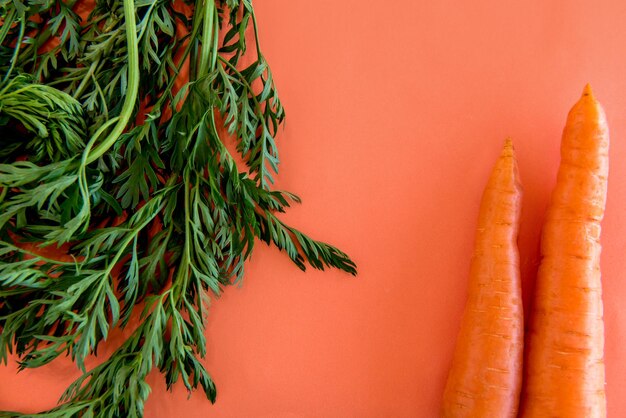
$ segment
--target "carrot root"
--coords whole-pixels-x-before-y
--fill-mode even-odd
[[[515,417],[517,413],[522,372],[523,335],[523,314],[517,243],[521,203],[521,189],[517,164],[511,140],[507,139],[503,151],[496,163],[482,197],[468,287],[468,297],[457,342],[453,361],[444,392],[443,417]]]
[[[569,112],[561,143],[561,160],[556,184],[546,216],[541,241],[542,260],[538,271],[530,331],[527,363],[520,415],[525,418],[542,417],[575,417],[598,418],[606,416],[604,353],[604,332],[601,275],[600,270],[600,223],[603,217],[607,190],[609,133],[604,112],[587,84],[580,99]]]

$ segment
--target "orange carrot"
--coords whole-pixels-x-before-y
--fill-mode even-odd
[[[483,194],[480,208],[474,254],[471,264],[468,288],[468,297],[457,342],[452,365],[444,392],[443,417],[493,417],[502,418],[515,417],[517,413],[522,374],[523,334],[523,314],[517,242],[522,194],[516,160],[511,140],[507,139],[502,153],[497,161]]]
[[[600,268],[600,223],[604,214],[607,186],[609,133],[604,112],[587,84],[580,99],[569,112],[561,143],[561,160],[556,183],[543,227],[541,242],[541,263],[538,271],[531,325],[525,388],[522,398],[521,417],[577,417],[594,418],[606,416],[605,375],[603,356],[604,342],[603,307]]]

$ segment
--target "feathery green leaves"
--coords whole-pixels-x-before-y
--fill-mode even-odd
[[[169,0],[97,0],[89,15],[78,16],[74,0],[0,0],[0,145],[0,359],[5,362],[15,353],[22,369],[42,366],[62,355],[70,356],[83,373],[65,392],[58,407],[29,417],[141,417],[150,390],[145,378],[154,367],[163,372],[168,388],[180,381],[190,392],[200,387],[211,402],[216,400],[216,387],[201,361],[207,351],[204,330],[210,298],[244,277],[244,267],[258,241],[277,246],[300,268],[337,268],[356,275],[356,265],[340,249],[312,239],[277,217],[300,199],[296,195],[272,188],[280,165],[276,137],[285,115],[270,69],[259,48],[257,24],[250,0],[198,0],[184,9]],[[117,327],[130,327],[130,338],[97,366],[88,369],[85,362]],[[47,247],[56,249],[57,257],[45,256]],[[12,412],[0,412],[0,416],[21,416]]]

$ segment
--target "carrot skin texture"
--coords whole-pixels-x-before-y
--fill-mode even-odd
[[[511,141],[507,139],[503,150],[495,165],[483,194],[480,206],[474,253],[471,263],[468,287],[468,297],[455,349],[454,357],[444,392],[442,417],[491,417],[512,418],[517,416],[522,374],[523,336],[523,313],[517,241],[521,208],[522,193],[516,159]]]
[[[604,111],[587,84],[580,99],[569,112],[561,143],[561,160],[556,183],[543,227],[541,242],[542,260],[538,271],[530,331],[528,359],[525,375],[526,381],[522,396],[521,417],[575,417],[598,418],[606,416],[603,307],[600,267],[600,223],[604,214],[607,189],[609,133]]]

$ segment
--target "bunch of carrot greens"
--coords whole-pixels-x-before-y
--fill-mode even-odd
[[[276,217],[299,199],[293,194],[272,188],[279,164],[276,135],[285,116],[269,68],[259,48],[255,14],[250,0],[205,0],[178,2],[163,0],[97,0],[89,14],[82,17],[76,14],[77,0],[0,0],[0,351],[3,362],[15,350],[21,368],[41,367],[63,354],[71,356],[84,374],[63,393],[63,403],[40,417],[140,417],[150,390],[145,376],[156,367],[164,374],[168,388],[179,380],[190,391],[200,386],[212,402],[216,396],[215,384],[199,360],[206,353],[204,331],[209,294],[241,279],[257,238],[284,251],[301,269],[335,267],[355,275],[355,264],[338,248],[312,239]],[[85,362],[114,327],[125,327],[133,316],[141,316],[140,324],[114,353],[95,368],[86,369]],[[239,158],[235,158],[224,144],[225,136],[234,137]],[[68,255],[51,258],[39,250],[61,247]]]
[[[600,223],[604,214],[607,189],[609,132],[604,112],[587,85],[580,99],[569,112],[561,143],[561,161],[554,190],[544,223],[541,241],[541,263],[539,268],[529,331],[527,361],[523,364],[524,332],[517,238],[520,218],[521,190],[517,165],[511,142],[507,141],[488,182],[482,198],[476,238],[476,246],[471,265],[468,297],[452,365],[445,388],[443,406],[443,417],[518,417],[589,417],[598,418],[606,416],[602,290],[600,272]]]

